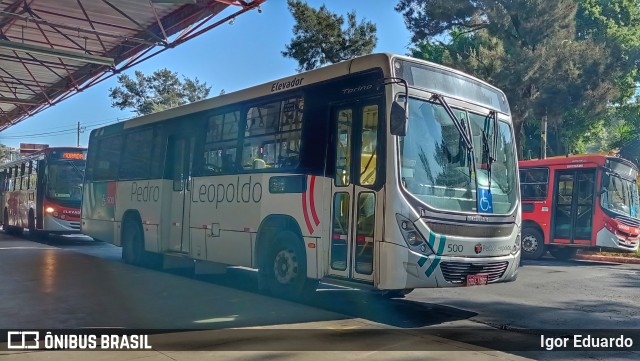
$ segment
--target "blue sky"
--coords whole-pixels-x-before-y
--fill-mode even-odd
[[[188,42],[154,57],[126,72],[131,76],[136,69],[148,74],[165,67],[189,78],[196,78],[212,86],[210,96],[218,95],[223,88],[228,93],[296,73],[297,64],[295,60],[283,57],[281,53],[292,37],[293,18],[287,8],[285,0],[268,0],[262,7],[262,13],[252,11],[239,16],[232,25],[224,24]],[[94,124],[111,122],[132,117],[133,113],[111,107],[108,89],[117,86],[116,76],[80,93],[0,133],[0,143],[10,146],[17,146],[21,143],[42,143],[54,146],[76,145],[76,127],[78,121],[88,129],[80,135],[80,145],[87,146],[89,132]],[[408,53],[410,35],[400,14],[393,9],[397,1],[383,0],[353,0],[349,1],[329,0],[324,1],[308,0],[307,4],[317,8],[324,3],[330,11],[343,15],[352,10],[356,10],[358,22],[364,18],[377,24],[378,42],[374,52]],[[57,135],[34,136],[32,135],[57,131]],[[237,11],[237,7],[229,7],[224,14]]]

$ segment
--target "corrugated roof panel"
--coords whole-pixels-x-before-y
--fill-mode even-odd
[[[31,0],[26,7],[24,0],[0,0],[0,131],[56,103],[113,75],[115,70],[121,71],[131,66],[129,59],[151,48],[150,56],[189,39],[190,35],[180,38],[174,37],[188,27],[208,19],[206,26],[218,20],[215,16],[231,5],[237,6],[237,11],[230,16],[236,16],[255,8],[266,0],[195,0],[190,4],[156,3],[152,1],[116,0]],[[111,66],[104,64],[110,59],[114,62]]]

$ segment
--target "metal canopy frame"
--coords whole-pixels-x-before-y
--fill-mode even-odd
[[[0,131],[13,125],[150,58],[200,35],[252,9],[259,9],[264,0],[0,0]],[[230,5],[239,8],[227,16],[217,16]]]

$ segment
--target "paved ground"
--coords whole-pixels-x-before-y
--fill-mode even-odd
[[[245,291],[254,289],[255,276],[242,271],[226,276],[191,278],[171,273],[154,271],[126,265],[113,258],[115,249],[107,245],[85,240],[65,240],[44,244],[0,235],[0,330],[31,329],[68,329],[101,328],[157,329],[159,333],[150,335],[151,344],[160,351],[115,353],[81,352],[1,352],[2,360],[88,359],[170,359],[185,360],[215,356],[241,360],[282,358],[323,360],[329,358],[352,359],[445,359],[464,357],[487,360],[506,359],[523,359],[518,356],[494,351],[430,334],[409,333],[396,329],[400,326],[415,325],[414,314],[424,321],[428,317],[431,325],[463,320],[471,314],[453,308],[412,305],[403,306],[401,301],[388,301],[359,292],[325,287],[309,304],[296,303]],[[325,349],[348,350],[329,357]],[[181,348],[200,350],[196,352],[163,351]],[[175,332],[184,329],[204,331]],[[4,335],[0,335],[0,342],[6,342]],[[223,354],[211,350],[227,350]],[[344,314],[339,310],[352,310]],[[169,334],[162,330],[175,330]]]
[[[176,273],[160,272],[128,266],[120,263],[120,248],[87,239],[55,239],[48,244],[4,239],[0,234],[0,280],[10,278],[9,282],[0,282],[0,295],[12,295],[7,302],[0,302],[0,329],[14,325],[17,318],[29,326],[46,327],[102,327],[187,328],[227,330],[235,327],[267,328],[274,343],[271,350],[247,341],[247,334],[234,335],[228,331],[205,331],[193,347],[202,351],[196,354],[184,353],[141,354],[134,357],[189,359],[207,356],[212,348],[220,349],[220,336],[224,335],[226,344],[253,352],[216,354],[233,359],[311,358],[388,359],[514,358],[514,355],[479,350],[473,344],[478,335],[509,344],[516,343],[528,330],[553,328],[580,331],[596,328],[640,329],[637,289],[640,285],[640,266],[584,261],[561,262],[550,258],[537,261],[525,261],[518,280],[512,283],[470,288],[416,290],[405,299],[385,300],[360,292],[321,285],[317,296],[303,304],[285,301],[256,293],[255,274],[237,269],[228,275],[191,278]],[[520,356],[542,359],[639,359],[638,353],[624,352],[609,353],[541,352],[515,352]],[[316,333],[303,331],[292,336],[283,334],[283,329],[331,330],[320,335],[331,341],[326,349],[336,349],[336,340],[359,346],[337,355],[331,352],[304,352],[288,349],[277,343],[293,338],[302,349],[323,349]],[[444,338],[435,338],[433,333],[419,331],[444,328],[469,331],[438,334]],[[10,355],[17,360],[45,359],[44,353]],[[386,330],[384,340],[377,339],[379,334],[368,331],[379,328],[403,331],[390,337]],[[186,334],[152,336],[155,343],[176,339]],[[22,265],[31,263],[39,272],[13,272]],[[28,311],[24,305],[34,304],[33,289],[37,289],[37,310]],[[425,344],[438,346],[427,354],[408,350],[424,349]],[[128,352],[117,357],[131,360],[137,353]],[[451,339],[464,340],[468,344],[456,343]],[[80,357],[83,353],[74,352],[70,357]],[[391,354],[389,349],[403,350]],[[485,333],[478,330],[501,331]],[[187,336],[193,341],[195,333]]]

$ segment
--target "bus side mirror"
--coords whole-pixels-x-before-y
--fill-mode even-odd
[[[394,101],[391,108],[390,121],[390,131],[392,135],[402,136],[406,136],[408,124],[407,118],[408,110],[408,104],[409,103],[405,102],[405,106],[401,105],[398,101]]]

